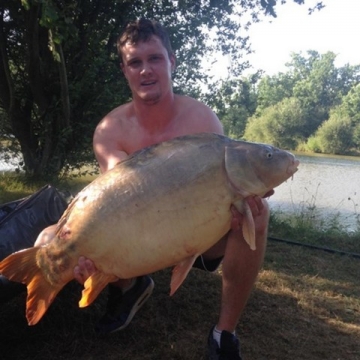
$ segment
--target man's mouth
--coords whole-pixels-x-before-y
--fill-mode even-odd
[[[150,81],[146,81],[141,83],[141,86],[150,86],[155,84],[157,82],[154,80]]]

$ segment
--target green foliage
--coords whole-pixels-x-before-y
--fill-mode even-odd
[[[350,118],[352,130],[352,142],[353,148],[359,151],[360,147],[360,84],[351,88],[347,95],[343,97],[343,101],[342,102],[341,107],[346,115]]]
[[[234,134],[235,123],[239,130],[236,134],[241,134],[245,126],[244,137],[249,140],[269,143],[282,148],[331,153],[348,153],[360,145],[360,65],[356,66],[347,65],[340,67],[335,66],[336,55],[331,52],[321,54],[310,49],[305,56],[293,53],[287,66],[289,70],[285,73],[280,73],[274,76],[254,77],[255,81],[252,85],[251,103],[255,105],[248,113],[248,120],[243,120],[247,113],[241,110],[246,103],[242,101],[240,110],[238,102],[233,101],[247,94],[246,89],[239,87],[231,87],[230,81],[222,86],[231,96],[222,96],[218,94],[218,99],[223,102],[222,106],[213,102],[220,111],[225,130],[230,134]],[[335,114],[334,109],[341,105],[340,110]],[[232,80],[233,84],[237,82]]]
[[[301,144],[298,148],[299,151],[305,151],[303,152],[310,151],[316,153],[321,153],[321,147],[319,138],[315,136],[310,136],[308,139],[306,144]]]
[[[290,214],[277,210],[271,211],[269,225],[269,237],[274,236],[280,238],[318,246],[324,246],[338,250],[349,252],[360,253],[360,223],[359,221],[357,227],[353,232],[348,232],[339,218],[339,214],[335,214],[325,222],[319,217],[318,210],[315,205],[309,208],[304,208],[297,212]]]
[[[360,84],[355,85],[357,86],[352,87],[348,93],[343,98],[341,106],[346,113],[351,119],[354,126],[355,125],[360,124]]]
[[[264,76],[259,82],[257,90],[257,106],[256,111],[258,115],[261,115],[262,111],[268,107],[272,106],[278,103],[284,99],[293,96],[293,89],[295,82],[293,77],[288,73],[284,74],[280,73],[275,76]]]
[[[250,118],[245,131],[244,137],[248,140],[267,143],[286,149],[294,149],[304,139],[302,135],[302,129],[304,125],[304,117],[303,110],[299,101],[295,98],[286,98],[275,105],[269,107],[264,110],[261,116]]]
[[[213,91],[205,96],[205,101],[213,107],[221,121],[223,125],[225,134],[234,138],[242,138],[244,134],[247,119],[254,114],[256,108],[257,100],[255,85],[260,74],[253,74],[246,78],[224,81],[221,85],[218,91]]]
[[[243,107],[239,106],[234,106],[229,108],[225,115],[221,119],[222,125],[223,123],[224,133],[228,136],[234,138],[239,139],[243,137],[247,120],[249,115],[247,111]]]
[[[315,51],[308,51],[308,57],[304,57],[299,54],[293,54],[292,61],[288,66],[296,81],[293,90],[293,94],[300,102],[306,114],[306,126],[304,129],[304,135],[308,137],[314,133],[322,122],[329,118],[330,109],[340,104],[342,96],[348,92],[353,84],[358,80],[356,75],[360,69],[353,68],[351,72],[350,67],[336,68],[334,63],[336,58],[336,54],[329,52],[321,55]]]
[[[335,154],[342,154],[347,153],[352,146],[352,135],[353,129],[351,119],[343,112],[341,108],[337,108],[332,112],[330,117],[327,121],[323,122],[319,129],[316,132],[315,136],[318,140],[320,147],[322,153]]]
[[[353,133],[353,140],[354,146],[359,152],[360,146],[360,123],[359,123],[355,125]]]
[[[359,144],[360,124],[360,117],[359,113],[360,107],[360,84],[352,88],[342,99],[342,103],[331,111],[329,119],[322,123],[322,124],[316,132],[314,136],[318,144],[322,153],[344,154],[349,153],[354,149],[358,148]],[[308,144],[310,149],[311,149],[310,144]]]

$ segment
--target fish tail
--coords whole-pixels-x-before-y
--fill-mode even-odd
[[[63,285],[56,286],[49,283],[44,276],[36,261],[36,254],[42,248],[35,247],[17,252],[12,254],[0,262],[0,273],[10,280],[26,284],[28,293],[27,298],[26,311],[26,315],[29,325],[35,325],[42,317],[54,299],[57,294],[61,289]]]

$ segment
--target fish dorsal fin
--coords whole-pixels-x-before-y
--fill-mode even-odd
[[[185,259],[176,265],[173,269],[170,287],[171,287],[170,296],[172,296],[184,281],[187,275],[191,269],[195,261],[198,256],[198,254],[196,254],[192,256]]]
[[[97,271],[89,277],[85,282],[81,300],[79,302],[79,307],[85,307],[91,304],[96,298],[99,294],[106,286],[110,282],[118,280],[118,278],[114,275],[107,275],[100,271]]]
[[[255,231],[255,226],[253,216],[250,207],[246,201],[243,201],[242,204],[243,221],[242,228],[244,238],[251,250],[256,250]]]

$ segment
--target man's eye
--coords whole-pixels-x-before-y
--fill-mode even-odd
[[[133,67],[137,67],[139,66],[141,62],[139,60],[135,60],[130,62],[129,61],[128,66]]]

